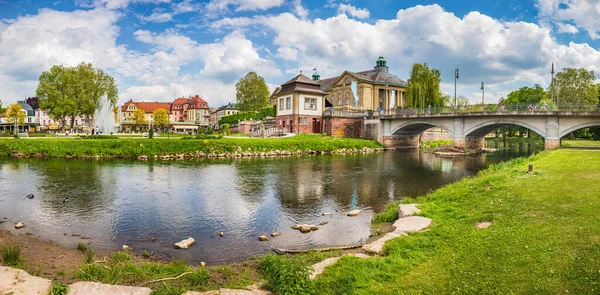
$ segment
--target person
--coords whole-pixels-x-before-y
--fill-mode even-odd
[[[91,132],[91,136],[92,135],[96,134],[93,132],[95,132],[95,128],[92,128]]]
[[[96,135],[100,134],[99,133],[98,126],[96,126]]]

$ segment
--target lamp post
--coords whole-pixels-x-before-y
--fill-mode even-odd
[[[456,91],[457,79],[459,79],[459,70],[457,67],[455,70],[455,86],[454,103],[455,112],[457,108],[457,100]]]
[[[482,80],[481,84],[481,88],[480,88],[482,91],[482,109],[484,112],[485,108],[484,98],[485,96],[484,83]]]
[[[554,74],[555,73],[554,68],[554,63],[552,63],[551,74],[551,91],[552,101],[554,101],[554,88],[553,84]],[[558,111],[558,98],[557,96],[556,105]]]

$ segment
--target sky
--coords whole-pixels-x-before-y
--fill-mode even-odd
[[[5,105],[35,95],[39,74],[57,64],[72,66],[82,62],[90,62],[115,77],[119,91],[119,101],[172,101],[176,98],[199,94],[213,107],[235,101],[235,83],[250,70],[263,76],[271,90],[303,71],[308,77],[316,67],[322,78],[337,76],[344,71],[361,71],[371,69],[379,56],[385,56],[390,72],[407,81],[413,63],[426,63],[442,72],[442,92],[454,95],[454,70],[459,67],[460,76],[456,88],[457,94],[467,96],[473,103],[481,100],[481,82],[485,83],[486,103],[494,102],[519,87],[537,84],[547,87],[551,79],[551,63],[558,70],[568,67],[583,68],[594,71],[600,78],[600,0],[496,0],[492,1],[454,0],[426,1],[402,0],[132,0],[0,0],[0,100]]]

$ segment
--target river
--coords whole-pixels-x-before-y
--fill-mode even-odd
[[[202,261],[213,264],[240,261],[251,256],[269,251],[272,247],[292,249],[360,243],[368,238],[373,214],[382,210],[387,202],[401,199],[405,196],[418,196],[476,173],[492,164],[539,151],[541,147],[528,144],[516,144],[495,153],[462,158],[443,158],[417,151],[387,151],[382,153],[362,155],[338,155],[260,159],[218,159],[170,161],[93,160],[87,159],[26,159],[0,158],[0,218],[6,217],[10,221],[0,224],[0,229],[32,234],[74,249],[79,241],[88,243],[97,250],[116,250],[127,244],[137,251],[146,250],[160,256],[179,258],[195,264]],[[294,224],[317,224],[327,221],[319,230],[304,234],[290,228]],[[197,243],[188,250],[174,250],[173,243],[192,236]],[[268,235],[276,230],[283,234],[266,242],[257,241],[259,235]],[[360,216],[348,218],[344,212],[356,208],[366,208]],[[15,222],[24,222],[26,227],[19,230],[14,229]],[[27,199],[28,193],[33,193],[35,198]],[[322,216],[326,212],[332,212],[333,216]]]

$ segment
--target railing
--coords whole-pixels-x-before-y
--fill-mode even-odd
[[[274,128],[261,129],[257,129],[250,132],[250,136],[253,137],[263,137],[263,138],[275,136],[283,136],[286,132],[287,131],[283,128],[279,128],[273,127]]]
[[[516,113],[533,114],[539,114],[551,112],[576,113],[596,113],[600,112],[600,105],[557,105],[514,104],[508,105],[490,104],[486,105],[460,106],[455,109],[451,106],[422,108],[396,109],[378,111],[380,116],[387,117],[399,117],[422,116],[448,115],[473,114],[512,114]]]
[[[323,112],[323,116],[328,117],[335,117],[354,118],[373,117],[377,111],[365,110],[326,110]]]

